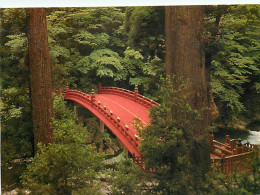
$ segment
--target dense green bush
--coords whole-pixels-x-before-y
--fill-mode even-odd
[[[106,173],[107,180],[108,182],[111,186],[109,190],[110,190],[110,194],[115,195],[127,194],[131,195],[138,194],[144,194],[150,192],[149,187],[145,184],[148,182],[146,173],[141,169],[138,165],[134,164],[133,160],[124,156],[124,158],[118,163],[114,169],[109,169]]]
[[[99,187],[97,177],[102,166],[102,161],[105,155],[97,153],[94,147],[85,143],[88,135],[88,130],[80,125],[75,124],[73,114],[72,112],[65,108],[65,103],[61,99],[61,97],[55,97],[54,104],[54,113],[53,125],[54,131],[53,142],[47,145],[38,144],[39,150],[33,159],[32,163],[28,167],[26,172],[22,176],[22,184],[34,194],[71,194],[72,192],[76,192],[84,194],[93,194],[98,191]]]

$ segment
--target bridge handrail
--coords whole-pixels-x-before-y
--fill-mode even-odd
[[[102,112],[100,113],[108,119],[110,119],[113,121],[113,125],[117,127],[116,128],[120,130],[121,134],[131,142],[134,142],[134,146],[137,148],[140,142],[138,137],[133,132],[129,130],[128,126],[118,117],[115,114],[99,101],[97,101],[94,99],[93,98],[93,103],[92,105],[91,95],[86,94],[82,92],[75,90],[69,90],[65,92],[65,96],[76,96],[77,98],[85,100],[86,102],[97,110],[101,110]]]
[[[230,145],[219,142],[220,141],[213,140],[213,143],[224,147],[230,149],[231,149]]]
[[[98,89],[100,89],[99,93],[103,93],[116,94],[121,96],[126,97],[129,99],[133,100],[141,104],[146,107],[150,107],[155,105],[159,105],[158,103],[148,98],[137,93],[135,98],[135,92],[133,92],[129,90],[121,88],[115,87],[103,87],[103,86]]]
[[[93,100],[93,106],[97,107],[97,108],[102,110],[105,114],[106,112],[106,118],[108,118],[107,116],[111,117],[109,118],[115,121],[114,122],[118,124],[120,123],[124,124],[120,126],[125,127],[126,130],[127,128],[124,122],[119,119],[119,121],[117,117],[118,116],[116,116],[104,105],[99,101],[96,101],[94,98]],[[92,102],[91,103],[91,95],[86,94],[76,90],[70,90],[70,92],[73,92],[77,94],[81,94],[77,97],[81,98],[83,97],[87,102],[91,104]],[[129,131],[130,133],[127,134],[132,134],[132,137],[135,137],[133,132]],[[90,99],[88,99],[89,96],[90,98]],[[86,99],[85,97],[86,97],[88,98]]]
[[[211,159],[211,163],[218,167],[221,171],[222,173],[227,174],[231,174],[235,172],[241,172],[250,170],[250,167],[247,166],[251,163],[252,163],[252,161],[248,161],[248,159],[252,154],[253,156],[253,151],[249,151],[251,152],[247,152],[230,156],[228,156],[218,159]]]
[[[244,147],[250,150],[254,150],[259,151],[259,149],[256,144],[252,144],[248,142],[247,142],[243,144],[243,148]]]
[[[220,150],[221,151],[228,155],[230,155],[234,154],[234,152],[225,148],[222,147],[218,145],[214,145],[214,149]]]
[[[230,141],[228,145],[226,142],[226,144],[219,142],[215,140],[214,139],[212,144],[214,152],[215,150],[216,149],[221,151],[221,152],[226,154],[227,155],[232,155],[236,153],[235,150],[236,150],[236,146],[232,146],[230,145],[233,140]],[[256,150],[257,151],[259,150],[257,146],[253,144],[251,144],[248,142],[246,143],[245,143],[241,145],[242,147],[242,151],[244,152],[248,152]],[[237,144],[236,140],[234,140],[235,141],[235,145]],[[234,145],[233,142],[232,145]]]

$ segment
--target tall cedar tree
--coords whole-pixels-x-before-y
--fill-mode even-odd
[[[48,41],[47,26],[45,8],[28,8],[29,20],[29,27],[28,38],[29,54],[30,76],[31,93],[32,107],[32,114],[34,129],[34,144],[36,149],[37,143],[42,142],[43,144],[47,144],[51,142],[53,131],[50,124],[53,110],[52,109],[53,104],[52,95],[52,91],[51,68]]]
[[[204,48],[203,41],[204,17],[204,6],[174,6],[174,7],[165,7],[165,25],[166,47],[166,74],[170,75],[174,74],[178,77],[182,77],[185,79],[189,79],[187,90],[184,95],[187,95],[187,100],[193,109],[199,110],[209,106],[207,89],[207,85]],[[198,121],[196,125],[193,126],[193,133],[195,138],[191,144],[191,160],[194,167],[198,166],[203,169],[209,166],[209,151],[202,138],[207,134],[207,128],[209,124],[209,116],[208,112],[204,112],[203,116],[203,120]]]

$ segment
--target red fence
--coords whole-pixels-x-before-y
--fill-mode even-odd
[[[211,160],[211,164],[223,173],[226,174],[230,174],[248,171],[251,171],[252,159],[255,155],[259,156],[259,150],[257,146],[249,143],[242,144],[240,140],[230,140],[228,134],[226,137],[226,144],[222,143],[215,140],[213,135],[211,135],[210,144],[211,142],[211,150],[212,148],[211,155],[212,153]]]
[[[249,143],[241,144],[241,141],[237,140],[230,140],[228,135],[226,138],[226,143],[222,143],[215,140],[213,133],[210,137],[211,150],[211,161],[212,165],[216,167],[225,174],[231,174],[237,172],[242,172],[250,170],[250,166],[252,162],[249,160],[253,155],[255,151],[257,156],[259,152],[257,146]],[[95,94],[89,95],[79,91],[66,89],[63,93],[65,95],[65,99],[77,100],[86,104],[92,109],[96,110],[100,114],[113,124],[113,128],[117,129],[117,133],[119,133],[127,140],[125,144],[130,144],[135,150],[129,151],[131,154],[135,163],[144,168],[145,166],[138,148],[140,141],[136,134],[129,130],[129,128],[123,121],[104,105],[99,101],[95,100]],[[113,87],[103,87],[99,86],[99,93],[113,94],[125,97],[134,101],[148,108],[159,104],[139,94],[137,90],[133,92],[125,89]],[[149,170],[152,172],[155,170]]]
[[[214,166],[223,173],[226,174],[230,174],[244,172],[249,171],[251,170],[252,160],[254,154],[251,150],[251,152],[248,152],[230,156],[225,157],[221,159],[215,159],[211,160],[213,166]]]
[[[114,126],[136,149],[136,151],[139,151],[138,148],[140,141],[137,134],[136,136],[131,130],[130,132],[128,126],[122,121],[121,121],[119,117],[113,114],[113,112],[100,102],[95,100],[94,95],[89,95],[79,91],[75,90],[70,90],[67,88],[64,93],[65,97],[65,99],[73,99],[73,98],[78,100],[83,101],[96,110],[110,121],[112,122]],[[137,90],[133,92],[125,89],[114,87],[102,87],[100,84],[99,89],[99,93],[113,94],[125,97],[138,103],[142,105],[147,108],[151,107],[152,106],[159,105],[159,104],[150,99],[139,94]],[[140,156],[134,156],[136,155],[140,155],[140,153],[139,152],[133,153],[130,152],[131,154],[135,163],[142,167],[144,167],[143,161],[142,160]]]
[[[96,110],[113,124],[113,125],[129,142],[133,146],[138,150],[138,147],[140,142],[137,136],[131,131],[130,131],[128,126],[122,121],[121,121],[119,117],[115,115],[115,114],[99,101],[95,100],[94,95],[89,95],[79,91],[73,90],[66,90],[65,93],[65,99],[75,99],[79,101],[83,101],[83,102],[88,104],[92,108]]]
[[[159,105],[158,103],[146,97],[139,94],[138,95],[138,91],[136,90],[133,92],[125,89],[114,87],[105,87],[99,86],[99,93],[113,94],[125,97],[134,101],[148,108],[152,106]]]

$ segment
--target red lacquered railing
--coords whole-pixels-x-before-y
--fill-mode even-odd
[[[228,135],[226,138],[226,142],[222,143],[215,140],[213,133],[210,137],[211,153],[213,156],[211,159],[211,163],[219,169],[225,174],[231,174],[237,172],[242,172],[250,170],[250,166],[252,162],[248,159],[254,154],[258,155],[259,151],[257,146],[249,143],[241,144],[241,141],[237,140],[230,140]],[[65,95],[65,99],[74,99],[82,101],[90,106],[94,109],[105,118],[110,121],[120,134],[124,136],[128,143],[135,148],[136,153],[134,152],[130,152],[133,158],[134,162],[140,166],[145,170],[145,165],[138,148],[140,141],[137,134],[133,133],[125,123],[108,108],[99,101],[96,100],[94,94],[90,95],[84,93],[79,91],[67,89],[61,93]],[[113,87],[103,87],[99,86],[99,93],[113,94],[125,97],[134,101],[148,108],[159,104],[139,94],[137,90],[133,92],[125,89]],[[155,170],[151,168],[150,172],[154,172]],[[60,93],[60,91],[53,91],[56,92]]]
[[[127,139],[132,146],[136,148],[137,151],[139,151],[138,147],[140,143],[140,141],[137,134],[136,134],[129,130],[129,127],[117,116],[108,108],[99,101],[96,100],[94,95],[89,95],[79,91],[75,90],[66,90],[64,99],[75,99],[80,100],[87,104],[97,111],[112,123],[115,128]],[[138,165],[142,166],[143,164],[138,160],[134,158],[134,160]],[[132,153],[131,155],[135,156],[136,155],[140,155],[138,154]]]
[[[148,108],[152,106],[156,106],[159,105],[158,103],[146,97],[139,94],[138,95],[138,91],[136,90],[133,92],[125,89],[114,87],[105,87],[99,86],[99,93],[113,94],[125,97],[134,101]]]

